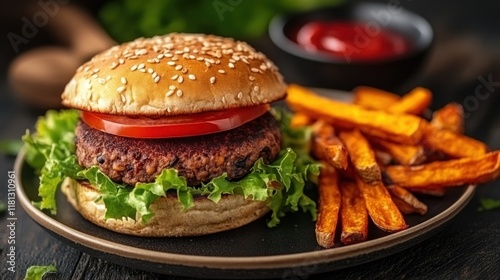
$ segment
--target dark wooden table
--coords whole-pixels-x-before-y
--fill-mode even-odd
[[[436,47],[427,64],[418,76],[405,86],[423,85],[431,88],[435,93],[434,109],[452,101],[464,104],[468,115],[466,121],[466,133],[485,142],[493,149],[500,149],[500,74],[499,60],[500,48],[500,18],[497,14],[500,9],[500,4],[489,1],[474,2],[470,1],[420,1],[400,0],[402,6],[420,13],[429,18],[436,30]],[[443,230],[422,243],[394,255],[359,266],[321,275],[302,275],[293,279],[500,279],[500,210],[478,212],[479,198],[500,198],[500,180],[479,187],[474,197],[461,213]],[[54,238],[29,218],[18,203],[16,210],[16,274],[7,271],[8,236],[9,232],[7,215],[0,216],[1,255],[0,260],[0,279],[22,279],[28,266],[40,264],[55,264],[59,272],[44,279],[186,279],[181,277],[160,275],[133,269],[104,261],[80,252]],[[7,85],[4,73],[0,81],[0,139],[19,139],[27,128],[32,128],[40,112],[24,107],[15,97]],[[0,156],[0,201],[7,202],[8,171],[13,170],[14,157]],[[484,94],[485,99],[472,104],[477,88],[481,86],[491,94]],[[484,80],[494,81],[488,86],[484,85]]]

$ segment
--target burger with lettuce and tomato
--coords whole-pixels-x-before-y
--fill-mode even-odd
[[[318,168],[305,154],[309,132],[290,128],[284,115],[276,111],[271,112],[269,103],[284,98],[286,85],[274,64],[246,43],[216,36],[199,34],[171,34],[150,38],[143,38],[117,46],[97,55],[78,69],[62,94],[62,103],[71,109],[60,111],[50,111],[37,122],[37,133],[25,135],[27,161],[40,172],[39,208],[57,212],[56,193],[60,187],[74,208],[85,218],[97,225],[121,233],[142,236],[187,236],[202,235],[236,228],[251,222],[267,214],[267,226],[276,226],[284,214],[301,208],[315,215],[315,203],[304,194],[305,181],[317,174]]]

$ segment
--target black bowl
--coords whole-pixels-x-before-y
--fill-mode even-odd
[[[269,28],[269,35],[274,44],[281,50],[280,57],[275,59],[287,81],[309,86],[332,88],[348,90],[360,85],[372,86],[388,90],[394,90],[415,73],[424,60],[432,44],[433,38],[433,31],[431,25],[422,17],[406,10],[399,6],[389,4],[367,3],[357,3],[327,8],[291,15],[277,15],[271,22]],[[362,22],[368,25],[394,31],[404,36],[414,48],[401,55],[379,60],[349,61],[318,52],[311,52],[304,49],[290,38],[294,31],[305,23],[317,20],[321,21],[334,20]]]

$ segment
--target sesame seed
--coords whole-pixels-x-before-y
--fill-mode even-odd
[[[255,73],[260,71],[258,70],[260,69],[255,68],[251,68],[251,71]]]
[[[241,92],[240,91],[237,95],[237,98],[240,99],[243,97],[243,93]]]
[[[147,72],[151,74],[155,71],[151,68],[148,68],[147,71]]]
[[[235,67],[233,63],[230,63],[228,64],[229,68],[234,68]]]
[[[256,78],[253,76],[249,76],[249,80],[252,81],[254,81]]]
[[[210,79],[210,83],[213,84],[215,83],[216,78],[212,76]]]
[[[196,59],[196,56],[192,55],[189,55],[189,59]]]
[[[205,64],[208,68],[209,67],[211,66],[210,62],[206,61],[205,60]]]
[[[182,69],[182,65],[177,65],[175,68],[175,70],[181,70]]]
[[[183,76],[179,76],[177,80],[178,83],[182,83],[184,79],[183,80]]]
[[[172,85],[171,86],[170,84],[169,89],[172,90],[176,89],[176,86]]]
[[[176,80],[177,79],[179,75],[176,74],[171,77],[172,80]]]
[[[87,65],[84,69],[85,72],[88,72],[90,69],[89,65],[88,67]]]
[[[176,93],[177,96],[181,97],[183,94],[182,90],[178,89]]]
[[[157,57],[157,59],[162,59],[164,56],[164,54],[159,54]]]
[[[142,64],[139,64],[137,68],[140,70],[140,69],[144,69],[145,67],[144,63],[140,63]]]
[[[190,80],[196,80],[196,79],[195,75],[191,74],[189,74],[188,77]]]
[[[123,92],[125,90],[125,86],[121,86],[117,88],[117,92]]]
[[[174,55],[170,53],[166,53],[165,55],[164,53],[164,57],[170,58]]]
[[[115,62],[113,62],[110,67],[111,69],[115,69],[119,64],[118,64]]]
[[[137,69],[137,65],[135,63],[130,69],[131,71],[135,71]]]
[[[181,73],[185,74],[186,73],[189,71],[185,68],[184,67],[181,71]]]
[[[225,70],[221,69],[219,69],[218,72],[222,74],[226,73],[225,72]]]
[[[173,61],[178,61],[179,58],[176,56],[174,56],[170,59]]]
[[[146,69],[144,68],[137,70],[141,72],[143,73],[146,73]]]
[[[121,101],[124,102],[126,101],[126,99],[124,95],[122,94],[119,96],[121,97]]]
[[[160,78],[160,76],[156,76],[154,79],[154,82],[157,83],[159,82]]]
[[[221,99],[223,103],[227,103],[226,102],[224,95]]]
[[[171,89],[172,90],[169,90],[166,94],[167,98],[168,97],[175,93],[175,91]]]
[[[98,82],[103,85],[104,83],[105,85],[106,81],[104,78],[100,78],[99,77]]]
[[[98,73],[100,70],[96,68],[94,70],[93,68],[93,73]]]
[[[121,81],[125,86],[127,83],[127,79],[125,77],[121,77]]]
[[[259,91],[259,86],[254,86],[253,90],[255,91]]]
[[[175,65],[177,63],[174,61],[168,61],[167,64],[171,66]]]
[[[107,81],[111,80],[111,76],[109,74],[106,78],[106,82]]]
[[[198,61],[202,61],[205,59],[202,57],[197,57],[196,60]]]
[[[125,60],[121,58],[119,60],[119,64],[124,64]]]
[[[92,77],[93,78],[95,79],[98,78],[98,74],[93,74]]]
[[[135,50],[135,54],[138,55],[144,55],[148,53],[149,52],[145,49],[137,49],[139,50]]]

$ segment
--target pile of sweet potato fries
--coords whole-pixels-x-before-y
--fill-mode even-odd
[[[416,214],[425,215],[428,207],[413,194],[420,193],[443,195],[446,187],[483,183],[497,178],[500,172],[500,151],[489,151],[484,143],[463,135],[464,127],[463,108],[454,102],[434,112],[430,121],[421,117],[429,108],[433,95],[429,90],[419,87],[403,96],[368,87],[359,87],[354,90],[354,100],[352,104],[335,101],[321,96],[304,87],[292,84],[288,87],[287,103],[295,113],[291,124],[295,126],[311,125],[313,131],[312,155],[322,163],[318,184],[319,208],[315,231],[318,244],[326,248],[334,247],[337,227],[341,230],[340,242],[345,245],[366,241],[368,237],[369,218],[379,228],[388,232],[400,231],[408,227],[403,214]]]

